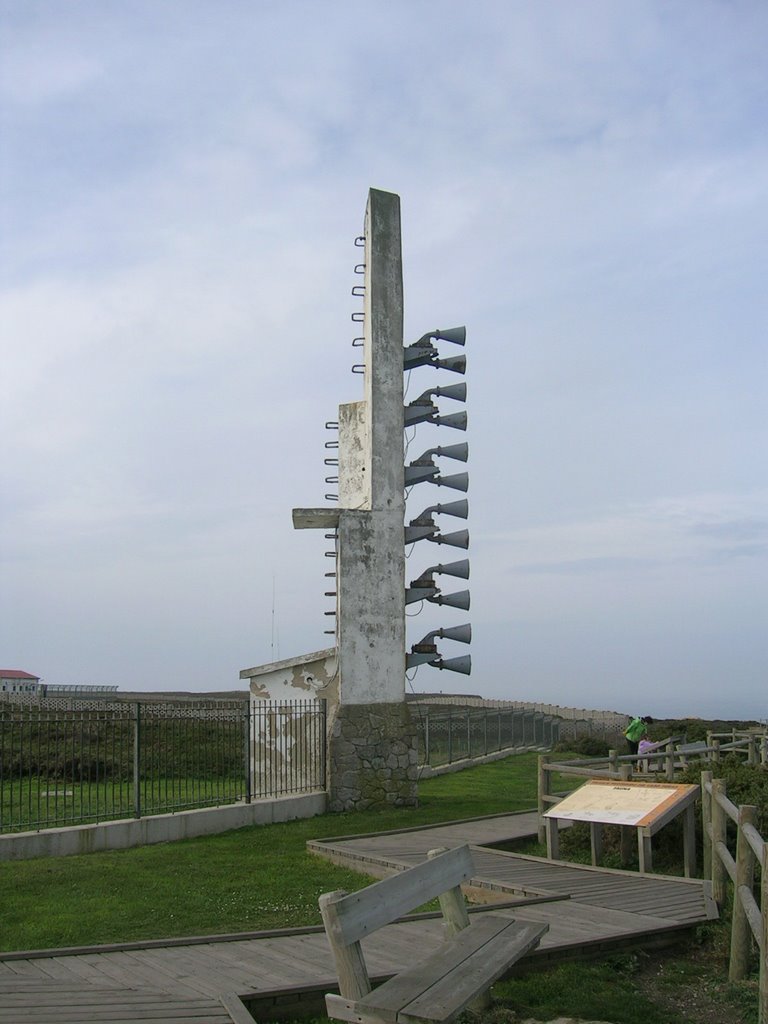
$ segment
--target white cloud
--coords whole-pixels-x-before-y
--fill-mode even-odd
[[[63,7],[6,2],[2,14],[4,160],[0,170],[2,358],[9,386],[0,404],[3,589],[0,642],[6,660],[63,681],[98,679],[134,686],[136,672],[160,685],[228,685],[268,647],[273,573],[278,577],[283,655],[323,646],[323,541],[290,531],[290,506],[323,504],[323,423],[359,394],[350,291],[366,192],[371,184],[402,194],[407,334],[468,323],[474,677],[469,686],[501,696],[512,684],[564,703],[626,705],[613,688],[621,675],[628,694],[648,674],[694,699],[736,658],[734,691],[748,692],[767,664],[754,603],[764,581],[764,384],[766,188],[764,9],[758,6],[580,3],[391,3],[386,10],[360,5],[190,0],[182,22],[171,5],[86,0]],[[467,688],[461,678],[420,674],[426,688]]]

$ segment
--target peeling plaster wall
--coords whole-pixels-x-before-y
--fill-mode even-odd
[[[264,780],[275,780],[275,786],[279,787],[283,778],[312,780],[322,775],[321,761],[326,742],[326,736],[321,734],[317,712],[310,708],[303,715],[290,707],[288,702],[326,699],[329,716],[338,703],[338,662],[335,647],[322,651],[242,671],[239,676],[250,679],[252,707],[269,703],[272,709],[269,714],[252,716],[253,728],[250,745],[250,759],[254,788],[264,789]],[[257,777],[261,784],[256,786]]]
[[[323,698],[335,705],[338,700],[338,661],[335,647],[322,651],[279,662],[244,670],[239,677],[250,679],[251,700],[287,701],[314,698]]]

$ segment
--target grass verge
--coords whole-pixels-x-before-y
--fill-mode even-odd
[[[0,917],[0,950],[45,948],[319,924],[317,900],[320,893],[338,888],[356,889],[369,882],[364,876],[333,865],[306,852],[307,839],[411,827],[424,824],[530,808],[536,804],[536,754],[526,754],[421,782],[419,807],[332,815],[266,826],[254,826],[214,836],[128,850],[71,857],[0,863],[0,891],[3,895]]]

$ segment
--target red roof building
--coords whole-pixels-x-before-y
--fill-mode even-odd
[[[40,683],[40,678],[21,670],[13,669],[0,669],[0,692],[21,693],[37,693]]]

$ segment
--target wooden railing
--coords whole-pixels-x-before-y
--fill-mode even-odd
[[[703,877],[711,880],[713,897],[722,911],[725,902],[728,879],[733,885],[729,971],[729,980],[743,980],[748,975],[752,939],[759,950],[758,1024],[768,1024],[768,845],[756,828],[757,808],[751,805],[737,806],[726,797],[726,780],[713,778],[711,771],[702,771],[701,776],[703,851]],[[752,734],[708,736],[707,745],[694,751],[676,750],[672,742],[663,751],[641,756],[621,756],[611,750],[607,758],[560,762],[553,761],[551,755],[540,755],[538,782],[539,842],[547,841],[543,814],[565,794],[552,792],[552,779],[555,773],[567,776],[628,780],[633,778],[633,766],[647,759],[664,760],[664,778],[673,780],[676,766],[685,767],[691,758],[719,761],[723,754],[734,751],[745,755],[747,763],[764,766],[766,762],[766,737]],[[736,826],[735,857],[731,854],[727,841],[728,819]],[[622,863],[628,852],[628,830],[622,829]],[[759,872],[759,902],[755,895],[757,872]]]
[[[733,883],[729,977],[731,981],[743,980],[748,974],[752,937],[759,951],[759,965],[758,1024],[768,1024],[768,846],[755,827],[757,808],[752,805],[735,806],[727,797],[725,779],[713,779],[711,771],[703,771],[701,778],[704,862],[704,877],[711,877],[713,897],[721,908],[725,902],[727,878]],[[728,818],[737,826],[735,858],[727,846],[726,836]],[[755,896],[755,867],[760,871],[759,903]]]

